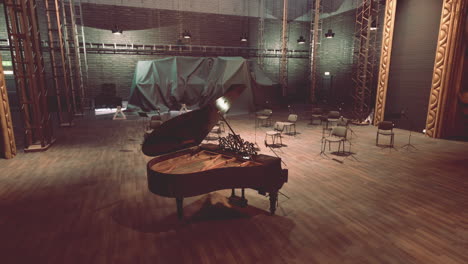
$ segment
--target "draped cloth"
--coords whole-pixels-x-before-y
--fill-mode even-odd
[[[251,72],[248,61],[240,57],[218,57],[214,58],[206,57],[202,58],[192,57],[169,57],[167,58],[149,61],[139,61],[136,66],[131,88],[128,109],[137,111],[141,110],[148,111],[160,110],[161,111],[179,110],[182,104],[186,104],[189,109],[197,109],[202,107],[211,101],[221,96],[233,85],[245,85],[246,89],[230,109],[230,114],[241,114],[255,111],[253,97]]]

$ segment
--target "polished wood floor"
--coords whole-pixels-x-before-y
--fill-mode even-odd
[[[409,131],[396,129],[395,149],[376,147],[375,142],[376,128],[369,126],[353,126],[352,148],[353,156],[336,156],[327,150],[326,155],[320,155],[321,126],[308,125],[308,120],[299,120],[297,126],[298,136],[283,136],[284,147],[275,150],[289,168],[289,182],[284,185],[276,216],[268,215],[269,199],[251,190],[247,191],[249,206],[245,208],[227,208],[206,206],[206,196],[191,197],[184,201],[186,219],[182,222],[177,221],[175,200],[152,195],[146,185],[146,163],[150,158],[141,154],[142,127],[135,117],[122,121],[112,121],[110,116],[77,119],[75,127],[58,129],[56,144],[46,152],[21,154],[11,160],[0,160],[0,263],[268,263],[468,263],[468,143],[427,138],[420,133],[413,133],[411,141],[417,149],[409,151],[401,148],[408,140]],[[264,147],[263,141],[267,128],[254,129],[254,116],[229,117],[230,123],[245,139],[258,142],[262,153],[274,155],[272,151]],[[285,119],[284,114],[274,114],[273,119]],[[217,194],[228,195],[230,191],[226,190]]]

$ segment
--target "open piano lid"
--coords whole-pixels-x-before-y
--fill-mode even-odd
[[[244,91],[246,85],[232,85],[224,95],[213,101],[201,108],[175,117],[165,122],[146,137],[143,143],[142,151],[145,155],[152,156],[157,156],[181,150],[187,148],[199,145],[212,129],[219,121],[221,115],[227,112],[235,99]]]

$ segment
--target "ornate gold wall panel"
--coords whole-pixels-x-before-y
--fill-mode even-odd
[[[7,91],[2,64],[2,59],[0,54],[0,133],[0,156],[4,157],[8,159],[13,158],[16,154],[16,148],[13,130],[11,115],[9,104]]]
[[[449,90],[456,89],[458,77],[456,79],[457,71],[453,66],[456,65],[461,54],[461,42],[464,32],[463,23],[467,5],[466,0],[444,0],[442,10],[434,67],[429,103],[426,124],[426,133],[428,136],[438,138],[442,136],[444,123],[450,113],[446,113],[446,102],[450,99]]]
[[[384,23],[381,52],[379,71],[375,110],[374,119],[374,125],[376,125],[380,122],[384,120],[386,97],[388,84],[388,80],[390,71],[390,65],[392,48],[395,17],[396,10],[397,0],[387,0],[386,5]]]

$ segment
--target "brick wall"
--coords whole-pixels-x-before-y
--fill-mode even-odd
[[[258,35],[258,18],[252,17],[247,18],[238,16],[189,12],[182,12],[171,10],[153,9],[91,4],[83,4],[83,10],[85,25],[85,34],[87,42],[127,44],[177,44],[181,30],[190,30],[193,39],[184,42],[196,45],[233,46],[247,45],[256,48]],[[327,39],[323,38],[319,53],[321,57],[319,65],[319,72],[330,71],[333,76],[332,88],[324,87],[331,90],[330,98],[346,98],[349,94],[351,80],[352,52],[355,11],[351,11],[327,18],[324,22],[324,31],[329,24],[336,34],[334,39]],[[135,66],[138,60],[147,60],[159,58],[163,56],[154,56],[111,54],[88,54],[89,76],[87,96],[93,97],[100,92],[100,85],[111,82],[117,84],[117,94],[127,100]],[[290,58],[288,66],[288,98],[300,102],[306,102],[309,95],[309,59]],[[309,22],[290,21],[288,25],[289,29],[289,35],[288,48],[292,50],[309,50]],[[267,49],[281,49],[281,19],[265,19],[265,43]],[[271,78],[278,79],[279,73],[279,58],[265,58],[265,70]],[[39,21],[43,39],[47,40],[45,16],[41,0],[39,4]],[[125,32],[121,35],[114,35],[110,31],[114,24],[118,24]],[[238,40],[243,32],[247,32],[249,37],[248,44],[243,44]],[[301,34],[308,40],[305,45],[297,45],[297,40]],[[7,38],[4,26],[0,25],[0,38]],[[4,14],[0,11],[0,22],[4,19]],[[43,54],[48,66],[48,54]],[[10,52],[2,52],[5,59]]]

